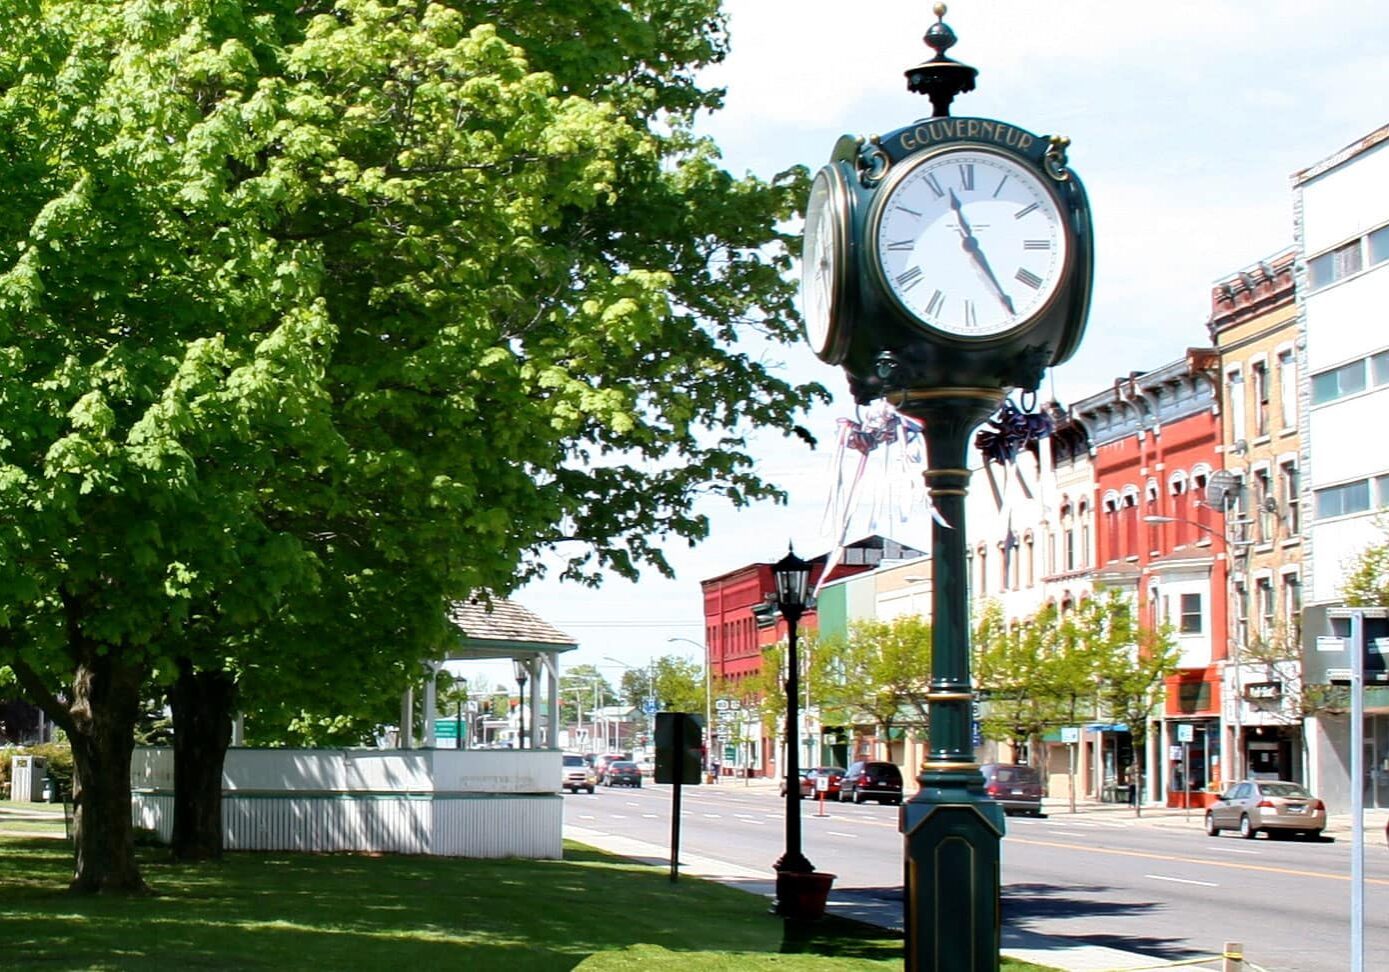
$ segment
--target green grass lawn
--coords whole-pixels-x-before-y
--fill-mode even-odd
[[[580,845],[566,844],[564,861],[477,861],[419,857],[237,853],[216,864],[171,864],[162,849],[142,850],[142,869],[156,896],[137,899],[70,896],[63,890],[70,875],[72,849],[68,841],[0,836],[0,931],[5,968],[81,969],[374,970],[413,972],[440,969],[487,970],[739,970],[868,970],[901,968],[901,938],[883,929],[831,918],[815,924],[801,940],[786,940],[782,921],[769,915],[766,900],[726,886],[684,877],[672,885],[666,869],[624,861]],[[1028,972],[1042,967],[1004,961],[1007,972]]]

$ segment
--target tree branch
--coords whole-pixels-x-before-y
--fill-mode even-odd
[[[34,669],[21,660],[13,659],[8,663],[25,693],[37,705],[61,728],[70,736],[75,734],[75,724],[67,707],[48,687]]]

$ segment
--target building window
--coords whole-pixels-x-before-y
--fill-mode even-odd
[[[1248,589],[1242,581],[1235,584],[1236,646],[1243,646],[1248,644],[1249,634],[1248,606]]]
[[[1279,397],[1281,428],[1285,429],[1294,428],[1296,420],[1296,402],[1297,390],[1295,357],[1291,350],[1286,350],[1279,353],[1278,357],[1279,379]]]
[[[1269,378],[1267,364],[1263,361],[1256,361],[1251,366],[1253,385],[1255,416],[1255,431],[1257,436],[1264,436],[1268,433]]]
[[[1267,467],[1254,470],[1253,474],[1256,506],[1259,530],[1258,541],[1264,543],[1272,542],[1275,537],[1277,503],[1273,493],[1272,479]]]
[[[1370,357],[1370,381],[1376,387],[1389,384],[1389,351],[1382,351]]]
[[[1365,361],[1361,359],[1313,376],[1312,381],[1312,405],[1318,405],[1364,391],[1366,387]]]
[[[1203,630],[1202,607],[1202,595],[1198,593],[1185,593],[1180,596],[1180,615],[1179,630],[1181,634],[1200,634]]]
[[[1025,562],[1026,574],[1026,585],[1029,589],[1035,585],[1035,558],[1034,539],[1030,534],[1024,537]]]
[[[1360,271],[1363,267],[1361,241],[1357,239],[1333,250],[1308,260],[1308,282],[1311,290],[1317,290]]]
[[[1280,464],[1280,475],[1284,517],[1289,536],[1299,535],[1301,527],[1299,513],[1299,492],[1300,486],[1296,461],[1289,460]]]
[[[1231,442],[1246,438],[1245,417],[1244,385],[1242,373],[1238,370],[1232,370],[1227,373],[1226,379],[1227,385],[1227,407],[1230,415],[1231,429]]]
[[[1316,490],[1314,494],[1315,517],[1320,519],[1365,512],[1370,509],[1370,492],[1368,479]]]
[[[1282,586],[1283,616],[1286,622],[1290,639],[1293,645],[1299,645],[1301,640],[1300,631],[1300,620],[1302,608],[1302,599],[1300,579],[1296,573],[1287,573],[1282,576]]]
[[[1368,234],[1367,238],[1369,262],[1371,266],[1389,260],[1389,224]]]
[[[1256,578],[1256,596],[1260,620],[1260,633],[1266,639],[1270,637],[1274,629],[1275,619],[1275,603],[1272,579],[1268,577]]]
[[[1082,501],[1079,506],[1080,530],[1080,546],[1081,566],[1088,567],[1092,566],[1090,532],[1090,513],[1087,502]]]

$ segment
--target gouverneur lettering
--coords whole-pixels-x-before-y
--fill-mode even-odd
[[[1023,151],[1029,149],[1035,141],[1032,136],[1010,125],[977,119],[947,119],[925,122],[902,132],[897,139],[902,149],[909,151],[935,143],[958,139],[969,139],[1000,144]]]

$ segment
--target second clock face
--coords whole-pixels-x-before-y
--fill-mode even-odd
[[[963,149],[935,153],[910,166],[885,186],[872,221],[870,244],[885,287],[907,313],[927,326],[956,336],[986,338],[1002,334],[1031,321],[1046,307],[1064,278],[1067,242],[1061,208],[1040,177],[1030,169],[1002,155],[983,150]]]

